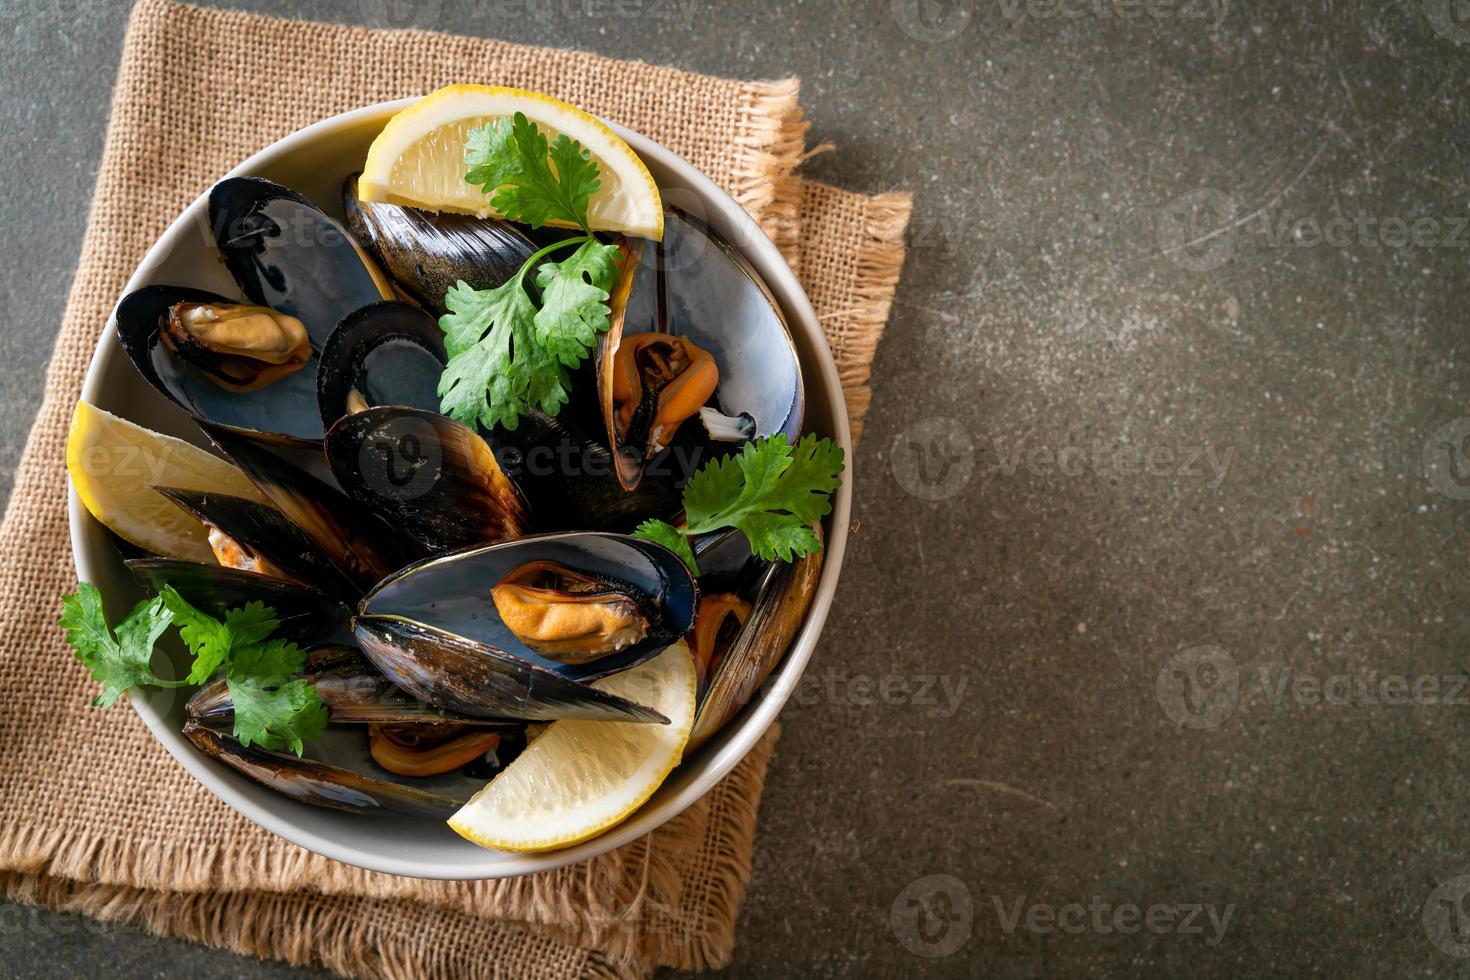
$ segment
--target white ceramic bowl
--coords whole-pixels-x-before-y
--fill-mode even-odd
[[[363,817],[295,803],[203,756],[180,734],[185,694],[153,691],[133,697],[133,705],[172,756],[214,793],[245,816],[294,843],[331,858],[378,872],[439,879],[495,878],[532,873],[582,861],[645,835],[689,806],[736,766],[771,724],[805,668],[829,610],[844,555],[852,487],[850,428],[834,360],[809,300],[782,256],[737,203],[681,158],[641,135],[613,126],[646,163],[668,200],[697,214],[740,249],[769,286],[787,316],[801,360],[806,387],[806,430],[833,437],[848,451],[849,470],[834,501],[821,580],[804,625],[777,671],[740,715],[678,767],[653,797],[630,819],[597,838],[563,850],[541,854],[511,854],[482,849],[460,838],[445,825],[394,817]],[[244,162],[227,176],[259,175],[299,190],[340,219],[339,192],[344,177],[360,168],[368,146],[390,116],[413,100],[374,105],[328,119],[285,137]],[[137,423],[204,444],[188,418],[154,392],[132,367],[109,322],[92,360],[81,394],[85,400]],[[209,237],[206,196],[202,194],[155,243],[127,285],[127,292],[155,282],[191,285],[239,295],[217,259]],[[107,532],[90,516],[72,490],[69,502],[72,540],[78,576],[113,597],[137,593]]]

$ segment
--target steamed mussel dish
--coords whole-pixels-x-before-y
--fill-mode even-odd
[[[582,841],[628,817],[677,764],[748,705],[796,637],[821,574],[824,522],[844,466],[841,448],[805,430],[801,363],[780,307],[739,250],[694,215],[665,205],[639,157],[602,124],[562,102],[509,89],[451,85],[391,119],[346,180],[314,198],[256,176],[223,179],[207,196],[214,251],[233,294],[186,282],[146,284],[118,302],[116,337],[142,379],[194,422],[214,454],[80,404],[68,458],[75,489],[95,518],[122,538],[126,566],[148,596],[112,627],[94,586],[64,598],[61,624],[110,705],[133,687],[196,687],[179,718],[186,740],[224,768],[300,802],[344,811],[439,819],[479,845],[539,851]],[[87,447],[124,439],[166,460],[146,479],[100,481],[79,460]]]

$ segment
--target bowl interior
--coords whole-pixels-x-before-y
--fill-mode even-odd
[[[782,664],[739,716],[683,763],[636,815],[607,833],[569,849],[537,855],[507,854],[478,848],[437,822],[343,814],[293,802],[197,753],[179,732],[188,692],[152,691],[133,697],[135,708],[174,757],[223,800],[249,818],[293,842],[335,859],[385,873],[447,879],[494,878],[546,870],[586,859],[644,835],[693,803],[739,762],[772,721],[803,672],[830,606],[845,548],[845,529],[849,521],[852,475],[850,465],[830,518],[823,574],[808,617]],[[669,201],[695,213],[737,246],[767,282],[791,324],[807,387],[806,430],[838,439],[852,458],[847,419],[834,361],[808,299],[776,249],[737,204],[684,161],[638,134],[617,129],[643,158]],[[326,120],[275,143],[230,173],[266,177],[298,190],[339,218],[341,181],[360,166],[370,142],[405,101],[369,107]],[[82,395],[97,406],[151,428],[204,444],[190,420],[137,376],[109,326],[97,348]],[[128,284],[127,291],[155,283],[185,284],[238,295],[213,246],[202,194],[160,238]],[[107,532],[89,516],[73,491],[70,496],[71,529],[78,574],[110,596],[109,615],[121,615],[136,591]]]

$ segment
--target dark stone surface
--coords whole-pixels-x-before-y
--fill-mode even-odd
[[[876,393],[858,466],[859,532],[811,679],[785,713],[732,973],[1095,975],[1461,974],[1470,866],[1465,756],[1470,385],[1464,336],[1467,305],[1470,28],[1455,0],[1273,3],[1218,0],[1197,19],[1194,0],[769,3],[629,3],[445,0],[408,9],[436,28],[596,50],[735,77],[802,75],[813,140],[838,144],[807,172],[864,191],[915,191],[912,256],[874,373]],[[3,308],[0,431],[8,470],[29,424],[81,236],[125,13],[108,2],[8,3],[0,23]],[[24,975],[284,976],[291,970],[0,905],[0,971]],[[382,23],[383,2],[235,4],[332,20]]]

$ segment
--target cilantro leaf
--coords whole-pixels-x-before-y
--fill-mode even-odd
[[[99,589],[88,583],[80,583],[77,592],[62,597],[63,611],[57,623],[64,629],[77,657],[89,670],[93,678],[104,689],[91,703],[102,708],[110,707],[130,688],[144,684],[165,687],[179,687],[184,682],[162,680],[151,669],[151,660],[155,643],[172,621],[172,614],[159,598],[141,601],[118,626],[115,637],[106,620]]]
[[[233,678],[249,677],[267,686],[283,684],[303,670],[305,663],[305,654],[294,643],[279,638],[247,646],[236,653],[229,667],[229,676]]]
[[[289,748],[299,757],[303,751],[303,742],[319,736],[326,726],[328,719],[327,711],[312,685],[301,678],[274,686],[256,677],[246,676],[237,677],[232,674],[227,681],[235,712],[234,735],[244,745],[258,744],[264,747],[277,750]]]
[[[683,560],[694,575],[700,575],[692,549],[686,537],[681,534],[677,528],[663,521],[650,519],[644,522],[634,531],[634,535],[670,549]]]
[[[440,319],[449,360],[438,385],[442,412],[469,426],[480,424],[488,429],[498,424],[514,430],[522,413],[534,407],[554,416],[567,401],[570,378],[565,365],[535,342],[535,308],[517,276],[494,290],[474,290],[462,281],[448,291],[444,303],[450,312]]]
[[[158,598],[171,611],[174,624],[178,626],[180,636],[195,658],[188,679],[191,684],[204,684],[229,658],[234,639],[233,634],[224,623],[192,606],[171,586],[164,586]]]
[[[587,230],[589,199],[601,186],[598,166],[581,144],[560,133],[549,145],[545,135],[519,111],[511,120],[497,120],[468,134],[465,151],[466,181],[481,187],[491,198],[490,204],[504,217],[526,223],[535,228],[554,221]]]
[[[685,526],[679,529],[658,521],[645,522],[634,534],[672,548],[695,570],[692,553],[678,548],[672,541],[728,527],[744,532],[754,553],[765,560],[790,560],[821,550],[821,540],[810,526],[831,510],[830,494],[838,488],[845,467],[843,450],[830,440],[807,435],[793,448],[782,434],[747,442],[738,455],[710,461],[686,483],[683,495]]]
[[[604,245],[589,237],[566,261],[544,263],[538,271],[536,283],[542,290],[542,308],[534,317],[535,337],[542,349],[568,367],[577,367],[597,342],[597,335],[608,329],[610,312],[607,302],[619,279],[622,251],[617,245]]]
[[[719,516],[722,510],[738,502],[742,491],[742,473],[734,456],[710,460],[688,481],[683,492],[683,501],[687,528],[696,527],[706,530],[712,530],[721,526]]]

